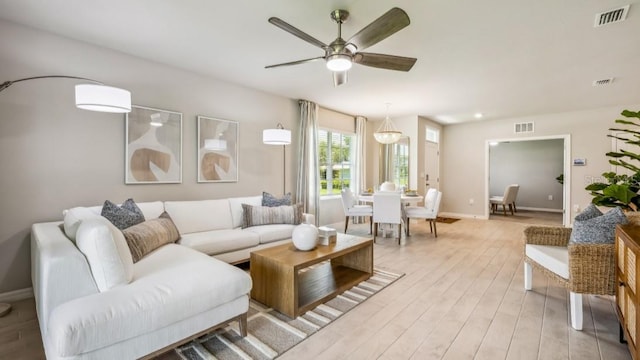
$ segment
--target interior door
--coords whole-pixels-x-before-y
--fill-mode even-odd
[[[434,188],[439,190],[439,143],[432,142],[430,141],[426,141],[425,148],[425,193],[430,188]]]

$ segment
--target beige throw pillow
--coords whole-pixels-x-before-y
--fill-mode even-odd
[[[154,250],[166,244],[173,243],[180,239],[179,231],[168,214],[164,211],[159,218],[146,221],[136,225],[127,228],[122,231],[132,255],[133,261],[135,263]]]

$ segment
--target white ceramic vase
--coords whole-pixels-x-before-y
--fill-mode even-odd
[[[292,236],[292,240],[295,247],[299,250],[304,251],[308,251],[313,249],[317,246],[318,242],[318,230],[315,225],[309,224],[300,224],[293,229]]]

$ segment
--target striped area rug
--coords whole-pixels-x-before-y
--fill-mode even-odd
[[[248,336],[244,338],[240,337],[237,322],[232,323],[225,328],[206,335],[159,357],[163,359],[186,359],[190,360],[205,359],[233,360],[240,359],[273,359],[312,335],[356,306],[383,289],[404,275],[374,268],[373,276],[325,303],[318,306],[295,319],[291,319],[275,310],[267,308],[256,302],[250,300],[250,305],[248,321]]]

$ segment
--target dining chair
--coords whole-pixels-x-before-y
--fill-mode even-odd
[[[403,218],[401,200],[401,194],[396,192],[378,192],[373,194],[373,231],[374,243],[378,230],[378,226],[380,223],[389,224],[398,224],[398,244],[400,244]]]
[[[344,188],[341,193],[343,207],[345,215],[345,225],[344,232],[346,235],[350,216],[353,223],[353,217],[360,216],[368,216],[370,223],[370,228],[369,232],[372,233],[373,215],[373,207],[370,205],[358,205],[355,197],[353,193],[350,188]]]
[[[504,215],[507,215],[506,211],[506,207],[508,206],[512,215],[514,215],[515,207],[515,202],[519,188],[519,184],[513,184],[506,187],[505,191],[503,196],[494,196],[490,197],[489,201],[492,212],[494,213],[497,211],[498,205],[502,205]]]
[[[406,216],[405,227],[406,235],[409,236],[410,232],[409,227],[411,218],[417,218],[429,221],[430,229],[437,239],[437,231],[436,222],[442,195],[443,193],[434,188],[430,188],[427,192],[425,199],[424,206],[409,206],[405,208],[405,218]]]

